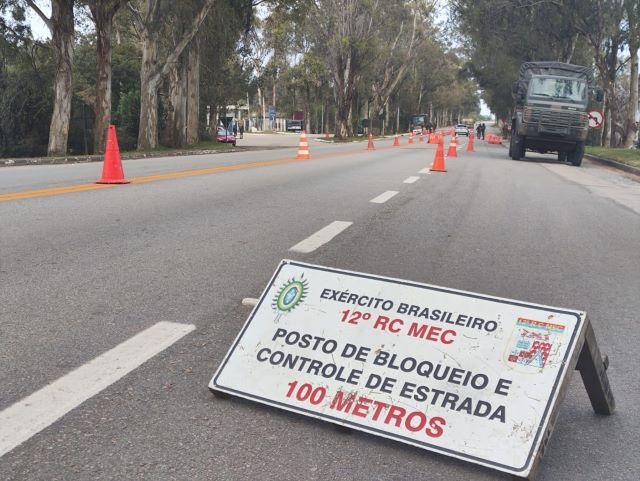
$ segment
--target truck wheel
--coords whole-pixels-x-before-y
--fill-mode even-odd
[[[567,153],[565,152],[558,152],[558,161],[562,162],[566,162],[567,158]]]
[[[524,159],[525,157],[526,148],[525,147],[525,139],[524,137],[520,137],[520,142],[519,140],[520,148],[520,159]]]
[[[584,142],[578,142],[575,147],[573,151],[572,151],[567,154],[567,158],[570,163],[575,166],[580,166],[584,155]]]
[[[521,160],[525,154],[524,137],[517,134],[512,134],[510,142],[510,155],[513,160]]]

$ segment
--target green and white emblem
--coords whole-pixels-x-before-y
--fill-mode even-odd
[[[272,304],[272,309],[279,311],[275,321],[277,322],[281,315],[292,311],[297,306],[304,301],[308,290],[308,281],[302,277],[299,279],[291,278],[283,284],[274,298]]]

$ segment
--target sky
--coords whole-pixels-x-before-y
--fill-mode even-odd
[[[50,31],[42,20],[33,10],[29,8],[26,13],[26,15],[29,20],[33,34],[36,39],[42,40],[51,38]],[[51,16],[51,2],[40,0],[36,2],[46,16]]]

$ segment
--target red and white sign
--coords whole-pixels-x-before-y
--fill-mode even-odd
[[[586,319],[584,313],[400,280],[283,260],[210,383],[209,388],[367,432],[523,477],[529,475],[542,443],[553,424],[555,407]]]
[[[593,110],[589,112],[588,113],[589,128],[597,128],[601,126],[603,122],[604,118],[604,116],[602,112],[598,110]]]

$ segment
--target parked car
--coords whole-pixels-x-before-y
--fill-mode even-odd
[[[469,130],[467,125],[463,124],[457,124],[455,128],[455,134],[458,135],[463,135],[468,136],[469,134]]]
[[[236,146],[236,138],[232,131],[228,130],[223,127],[218,127],[217,136],[216,138],[218,142],[229,143],[230,143],[234,146]]]

